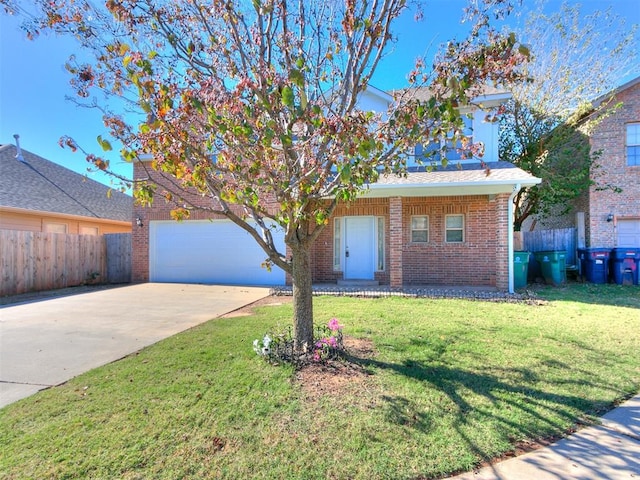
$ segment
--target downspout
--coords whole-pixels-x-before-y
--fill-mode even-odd
[[[515,195],[521,190],[521,184],[514,184],[513,190],[508,200],[508,237],[507,241],[508,251],[508,293],[513,294],[515,290],[514,287],[514,266],[513,262],[514,256],[514,247],[513,243],[514,229],[514,202]]]

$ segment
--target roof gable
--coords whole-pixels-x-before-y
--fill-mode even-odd
[[[102,184],[32,153],[22,149],[23,162],[16,158],[16,147],[12,145],[2,145],[0,151],[0,207],[7,207],[119,221],[131,221],[133,204],[132,197],[113,189],[109,197],[110,188]]]
[[[609,100],[613,97],[626,90],[634,87],[640,83],[640,76],[639,76],[603,95],[597,99],[593,101],[593,108],[600,106],[604,102]]]

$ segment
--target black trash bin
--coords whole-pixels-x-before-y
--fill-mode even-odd
[[[620,285],[639,285],[639,280],[640,252],[640,248],[626,247],[620,247],[612,249],[611,260],[611,275],[614,282]]]
[[[601,248],[585,248],[583,249],[578,249],[578,256],[581,266],[581,275],[586,281],[597,284],[605,284],[608,282],[609,274],[608,268],[611,249]]]

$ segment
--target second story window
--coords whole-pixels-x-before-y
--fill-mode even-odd
[[[448,135],[439,142],[433,142],[425,146],[417,144],[414,150],[416,165],[420,162],[427,165],[436,162],[441,162],[442,158],[441,150],[446,147],[446,157],[447,161],[452,161],[471,160],[472,158],[468,152],[461,151],[462,144],[459,140],[455,146],[450,139],[452,135]],[[472,117],[463,116],[464,127],[462,132],[464,136],[469,137],[470,141],[473,141]]]
[[[628,166],[640,166],[640,123],[630,123],[626,125],[626,160]]]

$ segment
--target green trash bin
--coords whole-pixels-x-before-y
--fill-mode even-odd
[[[562,285],[566,283],[566,251],[541,251],[534,253],[535,259],[540,265],[542,273],[546,283],[556,286]]]
[[[526,251],[514,251],[514,257],[513,261],[514,271],[514,289],[518,289],[526,287],[527,283],[528,269],[530,252]]]

